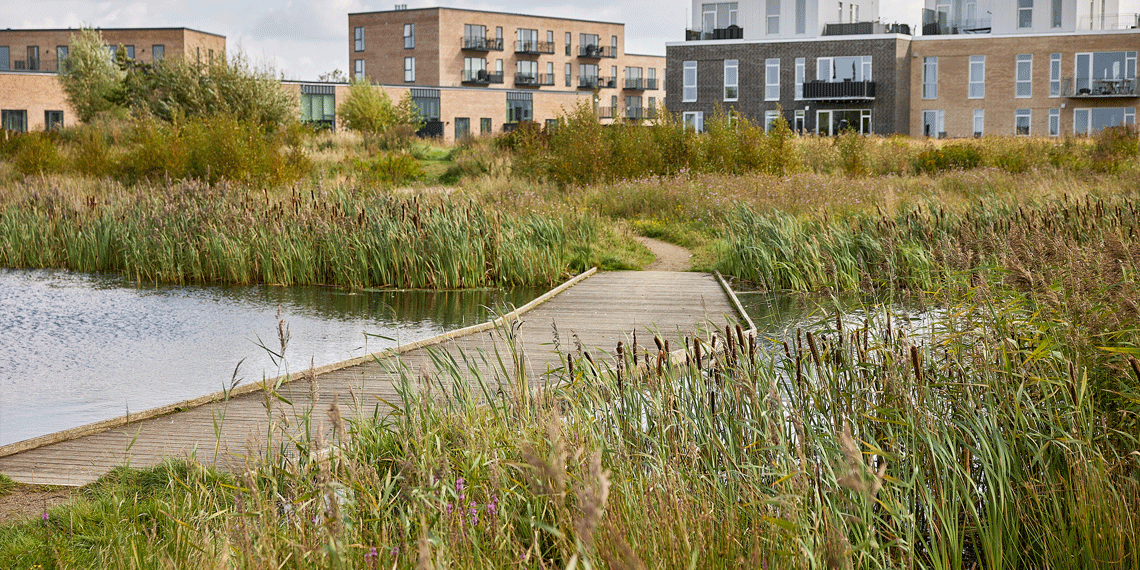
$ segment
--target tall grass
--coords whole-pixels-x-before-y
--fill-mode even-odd
[[[473,201],[436,196],[398,198],[384,195],[361,197],[314,188],[307,192],[295,190],[281,199],[231,186],[183,183],[145,189],[113,190],[82,198],[54,185],[37,186],[0,206],[0,266],[37,268],[58,267],[81,271],[119,271],[138,281],[177,283],[222,283],[323,284],[350,287],[466,288],[493,285],[548,285],[593,262],[590,252],[597,235],[596,219],[588,214],[547,217],[537,214],[500,214]]]

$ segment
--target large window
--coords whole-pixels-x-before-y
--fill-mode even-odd
[[[464,68],[463,81],[488,81],[488,76],[486,70],[486,60],[483,58],[464,58]]]
[[[486,25],[478,25],[464,24],[464,49],[487,49],[496,48],[501,49],[501,46],[489,45],[486,28]]]
[[[630,89],[644,89],[645,87],[642,76],[643,72],[643,68],[639,67],[625,67],[625,88]]]
[[[516,83],[523,84],[529,84],[538,85],[538,61],[520,60],[516,62]]]
[[[415,24],[404,24],[404,49],[413,49],[415,46]]]
[[[1049,97],[1059,97],[1061,94],[1061,53],[1052,53],[1050,56],[1050,86]]]
[[[938,95],[938,57],[923,57],[923,74],[922,99],[936,99]]]
[[[364,51],[365,47],[364,38],[364,27],[354,27],[354,52],[360,52]]]
[[[57,71],[63,71],[65,67],[67,58],[69,54],[69,46],[64,45],[62,46],[57,46],[56,53]]]
[[[492,120],[491,118],[480,118],[480,134],[491,134],[493,129]]]
[[[931,138],[943,138],[945,135],[944,120],[944,110],[923,110],[923,136]]]
[[[1018,54],[1016,61],[1016,74],[1015,97],[1020,98],[1028,98],[1032,96],[1032,54]]]
[[[599,66],[595,64],[579,64],[579,87],[598,87]]]
[[[1018,28],[1032,28],[1033,12],[1033,0],[1018,0]]]
[[[794,96],[795,100],[802,100],[803,94],[803,85],[805,81],[805,58],[795,58],[795,79]]]
[[[330,85],[301,85],[300,99],[301,121],[313,125],[330,128],[335,127],[335,88]]]
[[[39,61],[39,46],[28,46],[27,48],[26,69],[31,70],[40,70]]]
[[[772,128],[778,120],[780,115],[778,110],[766,110],[764,118],[764,129],[765,133],[770,132]]]
[[[156,44],[152,46],[152,61],[156,63],[165,60],[165,46],[162,44]]]
[[[1123,88],[1122,81],[1136,79],[1137,51],[1100,52],[1078,53],[1075,57],[1075,94],[1095,94],[1108,95],[1116,93]]]
[[[974,109],[973,114],[973,137],[980,137],[984,136],[984,109]]]
[[[780,60],[777,58],[771,58],[766,60],[765,65],[765,101],[778,101],[780,97]]]
[[[1063,0],[1051,0],[1051,28],[1059,28],[1062,26]]]
[[[354,78],[357,80],[365,80],[365,60],[361,59],[355,59],[354,62]]]
[[[846,131],[853,130],[861,134],[872,134],[871,119],[871,111],[867,109],[857,110],[825,110],[817,111],[817,130],[819,135],[833,136],[842,134]]]
[[[703,112],[699,111],[694,112],[683,112],[682,115],[683,123],[686,128],[699,132],[703,132]]]
[[[45,110],[45,130],[58,130],[63,128],[64,124],[64,112],[61,110]]]
[[[846,56],[844,57],[829,57],[817,58],[817,80],[831,82],[854,81],[871,81],[872,61],[872,56]]]
[[[0,110],[0,125],[6,130],[21,133],[27,132],[27,114],[26,110]]]
[[[538,29],[525,29],[519,28],[516,32],[516,51],[521,52],[532,52],[539,51],[538,46]]]
[[[415,82],[415,57],[404,57],[404,82]]]
[[[1073,115],[1074,129],[1074,134],[1092,134],[1109,127],[1128,125],[1136,125],[1136,107],[1126,108],[1108,108],[1074,109]]]
[[[420,118],[425,121],[439,121],[441,117],[441,109],[440,90],[436,89],[427,89],[411,88],[410,93],[413,103],[416,107]]]
[[[1048,124],[1049,136],[1054,137],[1058,137],[1060,134],[1060,108],[1050,108],[1048,118],[1049,123]]]
[[[707,3],[702,5],[702,17],[703,31],[711,36],[712,30],[726,28],[732,25],[737,25],[737,16],[738,2],[732,2],[730,3]]]
[[[697,61],[685,61],[683,64],[683,83],[682,102],[693,102],[697,101]]]
[[[515,123],[533,120],[533,104],[532,93],[526,92],[507,92],[507,123]]]
[[[723,97],[725,101],[737,101],[739,93],[738,90],[738,60],[724,60],[724,84]]]
[[[1030,136],[1031,116],[1031,109],[1017,109],[1015,112],[1015,135],[1022,136]]]
[[[470,134],[470,118],[462,117],[457,117],[455,120],[455,139],[458,141],[467,138]]]
[[[806,0],[795,0],[795,26],[796,28],[795,33],[798,35],[804,35],[806,32]]]
[[[983,99],[985,96],[985,55],[970,56],[969,71],[969,79],[968,98],[973,99]]]
[[[642,107],[642,96],[625,96],[625,118],[633,120],[644,118]]]
[[[780,4],[780,0],[766,0],[766,24],[767,34],[771,35],[775,35],[779,34]]]

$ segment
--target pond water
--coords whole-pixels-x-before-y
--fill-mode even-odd
[[[521,306],[543,292],[535,289],[454,291],[347,291],[322,287],[222,286],[197,287],[140,285],[117,276],[81,274],[62,271],[0,269],[0,446],[11,443],[219,391],[229,385],[238,361],[242,362],[238,375],[246,384],[283,373],[264,346],[279,352],[277,332],[278,310],[291,331],[284,357],[290,373],[304,370],[313,361],[318,367],[481,322],[508,305]]]

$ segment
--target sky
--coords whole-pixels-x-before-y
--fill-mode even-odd
[[[348,71],[347,13],[394,9],[395,1],[337,0],[201,0],[194,1],[156,0],[141,1],[41,0],[30,2],[3,0],[0,4],[0,28],[124,27],[186,27],[227,36],[227,50],[243,52],[254,61],[271,66],[288,79],[315,80],[322,74],[335,70]],[[541,0],[399,0],[410,9],[437,6],[616,22],[625,24],[626,52],[664,56],[666,42],[681,41],[689,23],[690,0],[623,0],[578,0],[572,3],[548,2]],[[922,0],[880,0],[880,20],[907,23],[916,28],[921,19]],[[1140,13],[1140,0],[1120,0],[1120,13]]]

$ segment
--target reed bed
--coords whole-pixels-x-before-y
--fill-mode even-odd
[[[188,460],[141,472],[121,469],[85,490],[86,500],[52,510],[40,520],[0,528],[0,556],[18,568],[43,567],[456,568],[739,568],[1137,568],[1140,564],[1140,470],[1135,437],[1099,408],[1081,354],[1055,340],[1016,303],[970,301],[933,314],[920,329],[880,306],[822,317],[813,327],[774,336],[776,352],[734,328],[712,338],[673,340],[687,355],[669,362],[659,345],[618,351],[619,360],[606,362],[575,352],[543,382],[520,375],[519,354],[436,354],[437,374],[393,365],[403,373],[400,403],[352,409],[346,424],[339,408],[296,410],[311,435],[281,439],[236,475],[219,474]],[[1128,414],[1140,409],[1134,389]]]
[[[43,184],[12,193],[0,208],[0,265],[8,267],[61,268],[87,272],[118,271],[138,281],[171,283],[320,284],[348,287],[461,288],[510,285],[550,285],[567,274],[587,267],[598,231],[596,218],[588,214],[549,216],[532,213],[506,214],[489,210],[476,202],[442,195],[390,196],[357,194],[314,187],[278,195],[223,184],[209,185],[187,182],[147,188],[95,185],[91,194],[62,185]]]

